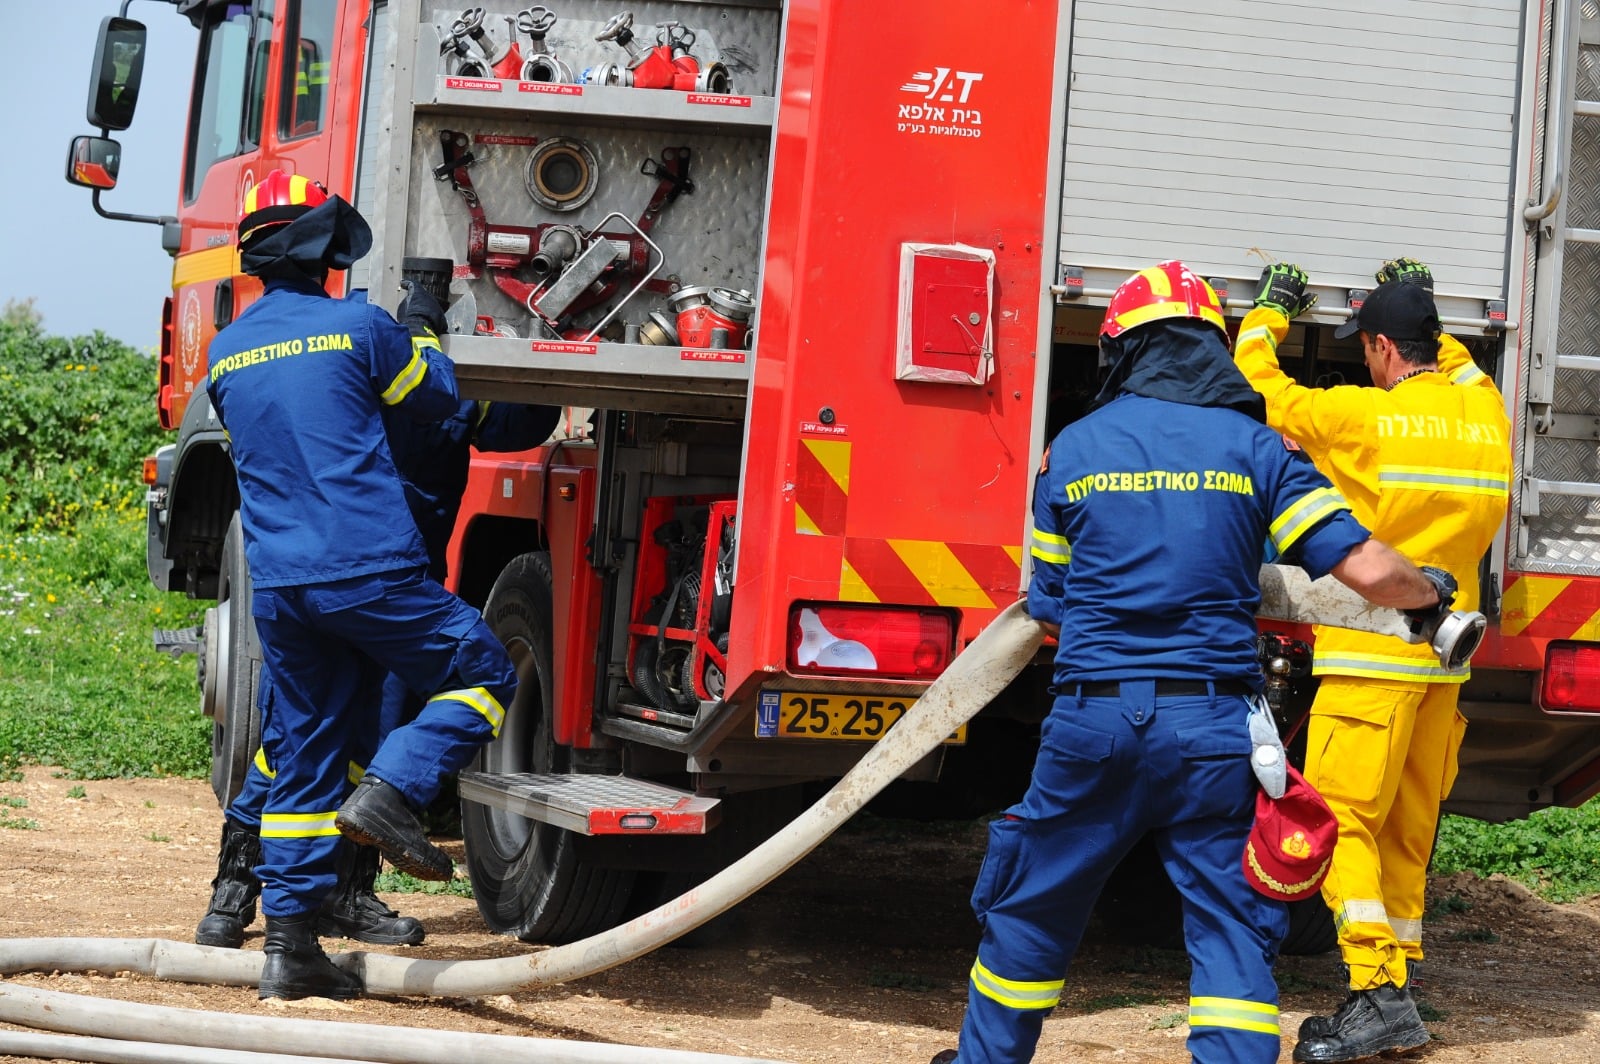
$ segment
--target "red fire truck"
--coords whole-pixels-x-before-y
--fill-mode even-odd
[[[331,286],[394,307],[403,274],[449,286],[451,355],[465,396],[562,404],[576,412],[546,447],[520,456],[479,456],[449,558],[454,587],[483,608],[515,658],[523,682],[500,737],[459,781],[470,876],[485,920],[531,941],[573,939],[617,920],[635,894],[685,868],[698,877],[771,825],[804,783],[838,777],[1022,586],[1031,473],[1047,436],[1084,410],[1097,385],[1096,327],[1111,289],[1132,270],[1175,256],[1212,278],[1238,320],[1264,258],[1306,266],[1321,300],[1279,352],[1306,383],[1364,382],[1360,350],[1331,336],[1384,258],[1407,253],[1434,267],[1441,313],[1501,384],[1516,430],[1517,483],[1505,532],[1483,565],[1491,627],[1462,700],[1471,723],[1453,808],[1497,820],[1600,792],[1600,449],[1596,445],[1595,211],[1591,23],[1572,0],[1439,0],[1424,18],[1400,7],[1093,0],[974,9],[948,0],[584,0],[460,9],[458,0],[169,0],[200,35],[176,216],[160,221],[175,270],[162,321],[158,415],[175,436],[150,465],[149,570],[157,586],[216,602],[197,638],[204,711],[214,718],[217,797],[233,793],[255,743],[255,652],[229,451],[202,389],[205,345],[258,291],[240,272],[232,233],[244,190],[274,168],[319,178],[373,221],[375,252]],[[75,140],[68,178],[101,191],[114,185],[120,150],[107,136],[132,120],[145,32],[125,3],[103,26],[88,119],[103,135]],[[969,771],[1048,705],[1042,664],[907,777],[927,782]]]

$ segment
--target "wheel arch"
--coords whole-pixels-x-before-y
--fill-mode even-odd
[[[543,526],[539,521],[529,518],[477,514],[469,519],[459,538],[451,582],[458,596],[476,608],[483,608],[496,581],[504,569],[520,555],[546,549]]]
[[[190,401],[179,432],[168,491],[165,527],[161,539],[161,553],[171,567],[167,590],[181,590],[193,598],[216,599],[223,542],[230,522],[239,505],[237,482],[227,436],[203,392]]]

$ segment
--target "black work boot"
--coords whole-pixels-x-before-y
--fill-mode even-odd
[[[370,774],[365,775],[337,813],[335,824],[344,836],[359,845],[376,847],[399,869],[423,880],[449,881],[453,874],[453,863],[446,853],[429,842],[417,817],[398,790]]]
[[[261,858],[260,839],[255,831],[225,817],[219,850],[217,875],[212,882],[212,893],[207,911],[198,925],[194,940],[197,944],[238,949],[242,945],[246,928],[254,921],[261,887],[254,870]]]
[[[1311,1016],[1303,1020],[1298,1030],[1298,1037],[1300,1041],[1316,1038],[1326,1037],[1334,1028],[1335,1017],[1325,1016]],[[1414,1003],[1418,1000],[1417,992],[1425,983],[1422,974],[1422,962],[1407,958],[1406,962],[1407,980],[1404,992]],[[1349,966],[1343,966],[1344,977],[1347,983],[1351,972]]]
[[[265,959],[259,984],[259,998],[297,999],[311,997],[345,1000],[362,996],[363,986],[360,977],[336,967],[323,951],[316,935],[317,912],[312,911],[289,917],[266,917]]]
[[[1331,1018],[1313,1017],[1302,1025],[1301,1034],[1293,1053],[1293,1060],[1302,1064],[1320,1064],[1358,1060],[1384,1053],[1419,1048],[1431,1039],[1418,1013],[1413,998],[1407,991],[1392,984],[1385,984],[1374,989],[1353,991]],[[1322,1021],[1313,1026],[1311,1020]]]
[[[415,945],[424,941],[425,929],[416,918],[400,916],[375,895],[375,881],[379,870],[380,854],[375,848],[346,843],[341,848],[339,856],[339,882],[319,912],[318,930],[323,936],[344,937],[371,944],[388,945]]]
[[[957,1058],[957,1050],[951,1049],[947,1049],[939,1052],[932,1059],[931,1064],[952,1064]]]

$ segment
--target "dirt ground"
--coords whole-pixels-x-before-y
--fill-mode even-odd
[[[259,1003],[253,989],[204,987],[110,973],[13,976],[15,983],[60,991],[189,1008],[687,1049],[810,1064],[922,1063],[955,1042],[977,930],[966,903],[983,849],[981,824],[910,825],[867,818],[853,824],[740,908],[709,944],[670,947],[580,982],[483,999],[412,999],[282,1003]],[[38,768],[0,793],[28,804],[4,809],[7,819],[36,821],[37,829],[0,830],[0,937],[100,936],[189,940],[207,899],[220,820],[207,784],[185,780],[70,781]],[[1600,1059],[1600,899],[1569,906],[1548,905],[1507,880],[1455,876],[1430,885],[1428,984],[1420,992],[1435,1041],[1418,1056],[1431,1064],[1587,1064]],[[1185,1062],[1187,963],[1181,952],[1114,944],[1100,933],[1086,945],[1068,978],[1068,996],[1046,1023],[1039,1061]],[[429,939],[406,954],[443,960],[500,956],[534,948],[486,931],[471,900],[447,896],[393,895],[387,901],[426,922]],[[1284,1063],[1302,1017],[1331,1009],[1342,996],[1336,954],[1282,960]],[[259,919],[244,948],[261,947]],[[354,945],[328,939],[330,950]]]

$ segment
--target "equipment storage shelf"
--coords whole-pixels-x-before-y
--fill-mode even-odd
[[[458,77],[441,74],[434,78],[432,98],[418,97],[418,113],[491,115],[603,125],[640,126],[673,126],[734,132],[743,129],[762,131],[770,130],[776,110],[774,97],[757,96],[641,90],[614,86],[558,84]]]
[[[493,0],[466,10],[443,0],[390,0],[392,78],[386,108],[373,116],[379,138],[374,299],[387,307],[398,301],[404,263],[438,277],[449,267],[450,335],[444,338],[465,396],[736,419],[743,416],[754,349],[783,10],[775,0],[717,3],[704,0],[558,0],[530,8],[521,0]]]
[[[750,372],[750,359],[747,352],[603,342],[549,341],[453,334],[442,341],[455,366],[459,388],[464,398],[642,410],[722,418],[736,417],[743,413]]]

